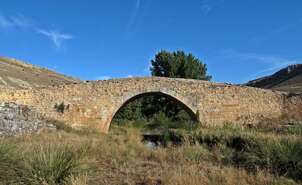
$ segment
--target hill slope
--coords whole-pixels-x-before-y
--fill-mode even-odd
[[[251,81],[244,85],[261,88],[271,89],[290,92],[295,93],[302,93],[302,64],[295,64],[297,65],[292,65],[280,70],[274,74],[270,76],[268,76]]]
[[[26,88],[33,88],[45,86],[65,84],[72,83],[80,82],[80,80],[74,79],[57,73],[50,70],[34,66],[12,58],[0,57],[0,88],[11,88],[15,89]]]

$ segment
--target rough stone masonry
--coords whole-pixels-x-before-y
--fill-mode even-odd
[[[257,124],[266,120],[279,120],[284,118],[294,120],[302,120],[302,96],[292,95],[287,93],[268,90],[217,83],[213,83],[199,80],[177,79],[152,77],[148,78],[132,78],[90,82],[48,87],[37,89],[19,90],[15,91],[11,90],[0,90],[0,101],[7,102],[14,102],[23,105],[34,106],[37,111],[46,118],[62,121],[70,124],[77,125],[87,124],[97,126],[102,132],[108,132],[112,120],[117,111],[128,102],[136,98],[149,94],[161,94],[180,102],[199,120],[201,124],[212,125],[219,125],[228,123],[239,124]],[[60,106],[62,109],[57,110]]]
[[[39,115],[36,115],[35,111],[30,107],[21,105],[18,105],[14,103],[0,103],[0,137],[5,136],[14,136],[24,134],[29,134],[40,131],[41,130],[54,130],[56,129],[55,125],[46,122],[42,119],[39,118]]]

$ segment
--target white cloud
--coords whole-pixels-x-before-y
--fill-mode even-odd
[[[38,29],[37,32],[49,38],[54,44],[57,49],[60,49],[62,44],[64,41],[73,39],[73,36],[71,34],[61,33],[57,31],[51,30],[47,31],[47,30]]]
[[[28,28],[32,26],[32,24],[29,18],[28,18],[23,15],[19,15],[17,16],[11,16],[10,18],[13,24],[14,25],[18,27],[24,28]]]
[[[131,75],[127,75],[127,78],[133,78],[135,76]]]
[[[58,32],[60,31],[51,30],[39,29],[37,25],[33,23],[32,19],[29,18],[21,14],[16,14],[18,15],[10,16],[6,16],[0,15],[0,29],[16,28],[27,29],[27,31],[30,31],[36,33],[41,34],[45,36],[51,40],[57,49],[60,49],[64,41],[70,40],[74,38],[74,36],[70,34],[64,33]]]
[[[0,28],[14,28],[12,27],[19,28],[28,28],[32,26],[32,24],[29,18],[25,17],[26,16],[19,14],[21,15],[7,17],[5,16],[0,15]]]

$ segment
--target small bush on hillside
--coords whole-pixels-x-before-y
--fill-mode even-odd
[[[54,107],[56,111],[63,114],[66,110],[69,110],[69,105],[65,105],[63,101],[62,103],[58,104],[54,104],[56,105]]]

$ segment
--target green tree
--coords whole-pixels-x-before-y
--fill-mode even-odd
[[[207,68],[206,64],[204,64],[197,58],[191,54],[192,53],[187,54],[183,51],[169,52],[163,50],[159,52],[151,62],[152,66],[150,69],[153,77],[154,76],[174,78],[199,79],[197,80],[211,80],[212,77],[207,74]]]
[[[192,117],[185,111],[181,104],[174,101],[167,97],[164,97],[160,95],[153,95],[140,98],[131,102],[118,112],[115,118],[119,120],[138,120],[143,118],[152,122],[159,116],[165,115],[167,119],[171,120],[172,123],[181,122],[185,122],[192,121]],[[151,62],[151,68],[150,68],[152,76],[175,78],[197,79],[200,80],[211,80],[211,76],[207,74],[207,66],[200,60],[191,54],[187,54],[183,51],[169,52],[163,50],[156,54],[154,59]]]
[[[207,74],[207,68],[206,64],[203,64],[201,60],[191,54],[191,53],[187,54],[183,51],[170,52],[163,50],[156,54],[154,59],[151,61],[151,65],[152,65],[150,69],[153,76],[175,78],[195,79],[202,80],[211,80],[211,76]],[[158,97],[154,97],[152,101],[154,107],[157,107],[157,111],[161,110],[165,113],[167,117],[171,118],[174,120],[186,120],[190,119],[190,116],[184,112],[182,107],[178,104],[176,104],[168,99],[163,98],[159,99]],[[153,114],[157,114],[156,110]]]

